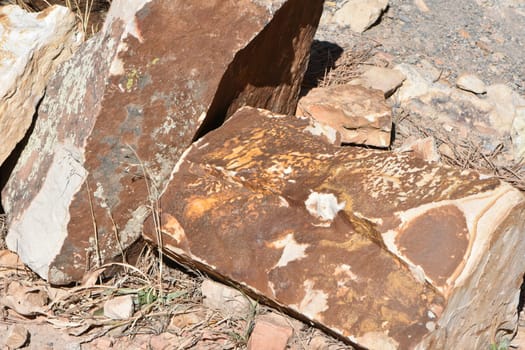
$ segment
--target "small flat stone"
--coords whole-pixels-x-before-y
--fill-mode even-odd
[[[11,326],[8,332],[7,338],[5,344],[8,349],[17,349],[21,348],[25,346],[29,339],[29,331],[22,325],[15,324]]]
[[[280,323],[273,322],[269,319],[262,319],[256,321],[254,328],[250,336],[247,346],[249,350],[284,350],[287,348],[287,344],[293,333],[293,329],[289,326],[284,325]]]
[[[466,74],[461,74],[458,78],[456,82],[457,87],[463,90],[472,92],[478,94],[483,94],[487,92],[486,87],[484,83],[477,75],[465,73]]]
[[[392,114],[391,109],[386,102],[382,92],[357,85],[346,84],[312,89],[304,96],[299,101],[296,113],[297,116],[309,116],[319,121],[323,124],[338,131],[341,136],[341,142],[374,146],[379,147],[386,147],[390,145],[392,122]]]
[[[104,316],[111,319],[118,320],[124,320],[128,319],[133,315],[134,311],[134,306],[133,299],[131,295],[123,295],[107,300],[104,304]]]
[[[333,21],[340,26],[349,26],[354,31],[359,33],[363,32],[375,23],[376,23],[379,18],[388,5],[388,0],[370,0],[366,1],[358,0],[349,0],[334,14]]]
[[[201,290],[203,297],[203,305],[207,307],[221,311],[225,316],[235,316],[242,317],[247,315],[251,312],[254,305],[249,297],[248,297],[241,292],[235,289],[214,281],[207,279],[202,282]]]
[[[369,88],[383,91],[385,98],[386,98],[392,95],[398,87],[400,87],[405,79],[406,79],[405,75],[398,70],[382,67],[372,66],[365,71],[361,76],[351,83],[352,85],[357,84]]]

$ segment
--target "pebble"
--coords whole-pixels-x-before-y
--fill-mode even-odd
[[[14,325],[9,329],[5,345],[9,349],[18,349],[23,347],[28,342],[29,338],[29,333],[27,329],[22,325]]]
[[[388,5],[388,0],[370,0],[366,1],[356,0],[350,0],[342,6],[334,15],[333,19],[336,24],[343,27],[350,27],[353,32],[362,33],[375,23],[376,23],[379,18]]]
[[[456,82],[456,86],[461,89],[467,91],[472,92],[476,94],[483,94],[487,92],[486,86],[483,81],[477,76],[473,74],[467,73],[462,73],[458,78]]]

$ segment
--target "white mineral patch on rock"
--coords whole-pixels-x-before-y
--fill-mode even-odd
[[[269,246],[276,249],[283,249],[282,254],[278,262],[275,267],[281,267],[286,266],[289,262],[302,259],[306,257],[305,251],[310,246],[307,244],[301,244],[295,241],[293,233],[290,233],[282,239],[272,242]]]
[[[309,196],[305,203],[306,208],[311,215],[322,220],[328,221],[332,221],[340,210],[342,210],[345,208],[346,202],[339,203],[336,196],[330,193],[322,193],[312,192]]]

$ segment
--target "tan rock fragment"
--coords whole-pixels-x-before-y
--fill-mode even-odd
[[[357,84],[367,88],[379,90],[383,91],[386,98],[392,95],[398,87],[400,87],[405,79],[404,74],[397,70],[383,67],[372,66],[367,69],[360,77],[350,82],[353,85]]]
[[[0,6],[0,140],[0,165],[4,162],[19,141],[23,138],[30,126],[38,103],[42,97],[48,81],[58,65],[69,58],[82,42],[83,36],[75,16],[68,8],[60,6],[53,6],[40,13],[29,13],[17,6]]]
[[[478,94],[483,94],[487,92],[486,86],[482,80],[477,76],[473,74],[464,73],[457,78],[456,85],[457,87],[463,90],[469,91]]]
[[[284,350],[287,348],[287,344],[293,333],[293,329],[289,326],[278,322],[274,322],[268,318],[256,320],[254,328],[250,336],[247,346],[249,350]]]
[[[11,326],[8,332],[7,338],[5,344],[6,348],[10,350],[18,349],[24,347],[27,343],[29,339],[29,331],[22,325],[15,324]]]
[[[430,12],[430,10],[428,6],[424,0],[414,0],[414,4],[415,4],[419,11],[424,12]]]
[[[335,13],[333,18],[334,22],[341,26],[349,26],[354,31],[359,33],[363,32],[375,23],[376,23],[379,18],[388,5],[388,0],[369,0],[365,1],[361,0],[349,0]]]
[[[104,304],[104,316],[111,319],[118,320],[124,320],[128,319],[133,316],[134,310],[134,306],[133,299],[131,295],[123,295],[107,300]]]
[[[404,153],[337,147],[315,133],[317,121],[306,118],[288,117],[250,108],[242,108],[222,127],[210,133],[190,147],[173,172],[171,180],[162,195],[161,229],[164,252],[179,261],[236,284],[261,300],[280,307],[295,315],[322,325],[348,341],[370,348],[413,349],[484,349],[494,341],[505,341],[517,326],[517,304],[525,268],[525,255],[509,253],[509,246],[519,252],[525,250],[525,196],[509,185],[475,173],[429,163]],[[149,218],[143,235],[154,243],[157,237]]]
[[[226,286],[223,284],[206,279],[202,284],[201,289],[203,297],[203,305],[210,308],[221,311],[226,316],[230,316],[245,317],[253,311],[253,306],[251,299],[239,291],[233,288]]]
[[[358,85],[345,84],[320,88],[315,88],[309,91],[307,95],[300,99],[296,112],[296,116],[309,116],[338,131],[341,136],[341,142],[368,145],[380,147],[386,147],[390,145],[392,121],[391,109],[387,104],[381,91],[369,89]]]

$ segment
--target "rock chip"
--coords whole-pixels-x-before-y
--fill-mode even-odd
[[[355,32],[361,33],[376,23],[379,18],[388,5],[388,0],[349,0],[338,10],[336,12],[333,17],[333,21],[340,26],[348,26]]]
[[[24,347],[27,343],[29,339],[29,331],[22,325],[17,324],[11,326],[8,332],[7,338],[5,344],[6,348],[10,350],[18,349]]]
[[[267,317],[259,317],[255,322],[254,328],[250,336],[247,346],[248,350],[286,350],[288,341],[289,341],[293,334],[293,328],[282,322],[276,321],[275,318]]]
[[[17,5],[0,6],[0,76],[2,80],[0,87],[0,159],[0,165],[4,162],[16,145],[24,136],[30,127],[37,105],[43,96],[46,85],[58,65],[69,58],[83,41],[83,35],[74,15],[68,8],[60,6],[52,6],[40,13],[30,13],[25,11]]]
[[[201,290],[203,297],[203,305],[210,308],[221,311],[226,316],[230,316],[245,317],[251,313],[254,307],[254,305],[249,297],[237,290],[220,283],[207,279],[202,282]]]
[[[297,116],[309,116],[338,131],[341,136],[341,142],[346,143],[360,144],[381,147],[388,147],[390,142],[392,123],[392,114],[391,109],[387,104],[383,94],[378,90],[369,89],[358,85],[345,84],[311,89],[299,102],[296,113]]]
[[[245,107],[241,109],[220,128],[208,134],[189,148],[173,172],[171,179],[162,195],[161,230],[164,252],[178,261],[236,284],[259,299],[316,323],[363,347],[377,349],[413,349],[487,348],[494,341],[504,341],[517,326],[517,307],[525,266],[525,254],[508,254],[509,245],[518,251],[525,249],[525,196],[508,184],[476,173],[429,163],[409,155],[354,147],[342,148],[329,142],[315,120],[275,114],[267,111]],[[155,244],[157,237],[151,217],[145,225],[144,237]]]
[[[487,92],[486,87],[484,83],[477,75],[465,73],[459,76],[456,82],[457,87],[463,90],[472,92],[478,94],[483,94]]]
[[[2,194],[2,202],[10,218],[7,245],[18,253],[23,261],[42,277],[55,284],[64,284],[81,280],[85,270],[116,258],[140,236],[144,219],[183,151],[196,139],[219,125],[240,106],[248,104],[284,113],[294,113],[313,38],[323,7],[323,0],[302,1],[298,0],[185,1],[181,0],[114,0],[103,29],[85,44],[71,59],[61,66],[48,87],[33,134]]]
[[[131,295],[123,295],[107,300],[104,304],[104,316],[111,319],[118,320],[124,320],[128,319],[133,316],[134,310],[134,306],[133,299]]]
[[[441,159],[437,149],[435,139],[431,136],[421,139],[419,139],[414,136],[409,136],[397,150],[395,151],[400,152],[411,152],[417,157],[429,162],[437,162]]]
[[[367,69],[360,77],[350,82],[353,85],[357,84],[369,88],[383,91],[385,98],[387,98],[393,94],[402,84],[406,77],[400,71],[393,69],[382,67],[372,66]]]

